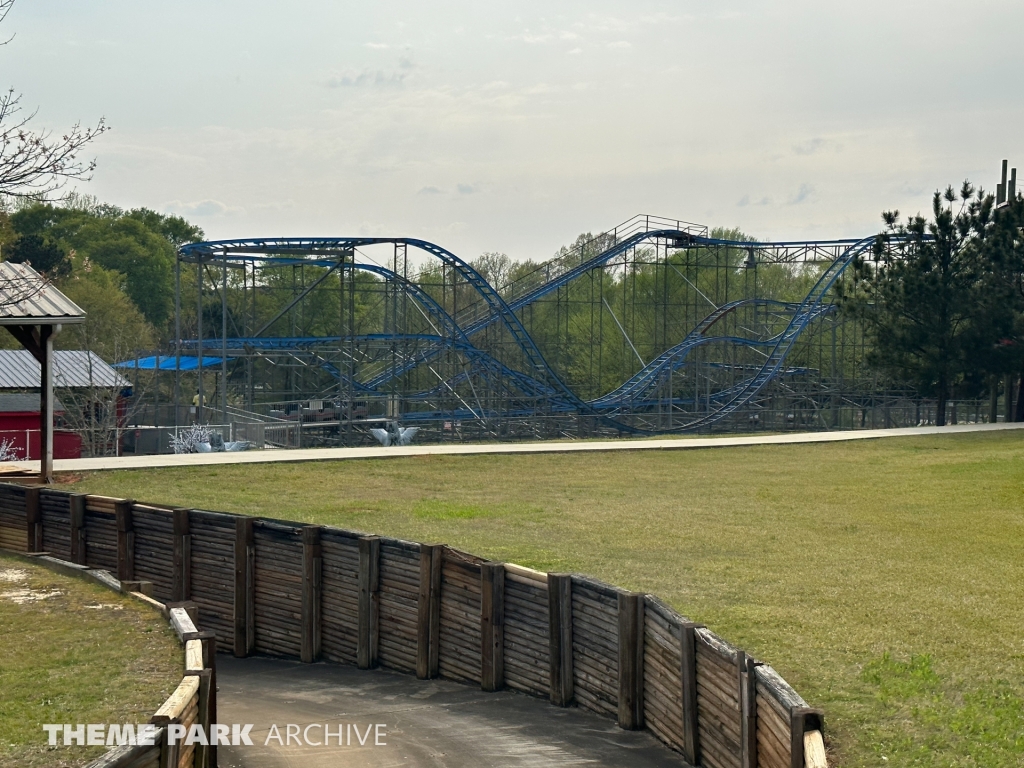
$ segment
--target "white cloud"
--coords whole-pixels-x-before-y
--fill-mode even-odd
[[[323,83],[329,88],[389,87],[400,86],[407,77],[407,72],[364,69],[358,72],[351,70],[330,75]],[[405,68],[412,67],[410,62]]]
[[[800,143],[796,145],[794,145],[793,150],[797,155],[811,155],[823,148],[826,144],[825,140],[821,138],[813,138]]]
[[[218,200],[210,199],[198,200],[200,201],[186,202],[176,200],[165,203],[160,207],[164,210],[187,217],[207,218],[214,217],[237,216],[246,214],[245,208],[238,206],[230,206]]]
[[[94,181],[79,190],[128,208],[171,200],[179,212],[198,217],[211,238],[260,234],[353,233],[370,221],[377,233],[419,233],[463,255],[498,249],[516,257],[544,258],[580,231],[598,231],[641,211],[717,225],[739,226],[757,237],[856,236],[877,230],[880,210],[927,211],[931,191],[967,177],[992,188],[1002,156],[1024,155],[1018,128],[1024,118],[1024,101],[1005,97],[1024,77],[1016,31],[1024,27],[1024,3],[994,0],[982,14],[965,4],[940,3],[923,17],[906,4],[867,0],[851,4],[797,2],[668,5],[647,0],[553,5],[532,0],[483,10],[462,0],[441,6],[399,0],[385,4],[344,4],[313,0],[284,15],[265,0],[251,0],[240,31],[236,3],[207,3],[200,27],[187,7],[90,3],[90,12],[59,18],[46,3],[18,4],[17,38],[1,50],[7,79],[41,106],[39,122],[55,129],[106,115],[116,130],[96,141],[88,155],[99,161]],[[965,58],[938,80],[933,65],[951,50],[989,50],[990,56]],[[76,72],[76,89],[67,90],[68,71]],[[836,50],[858,50],[856,58],[836,56]],[[460,179],[478,192],[459,194]]]
[[[813,185],[806,183],[802,183],[794,196],[789,201],[789,205],[798,205],[810,201],[814,195],[815,189]]]

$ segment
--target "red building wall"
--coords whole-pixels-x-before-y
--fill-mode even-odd
[[[9,439],[20,460],[37,460],[41,459],[40,438],[40,414],[28,412],[0,412],[0,440]],[[54,430],[54,459],[77,458],[81,457],[81,437],[74,432]]]

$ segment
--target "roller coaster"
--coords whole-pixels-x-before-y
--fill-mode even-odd
[[[404,237],[261,238],[185,244],[177,253],[176,355],[214,356],[220,377],[210,408],[250,414],[253,419],[285,419],[295,413],[321,441],[345,444],[366,440],[366,423],[383,420],[417,423],[426,439],[675,433],[776,427],[792,423],[821,428],[856,426],[881,406],[888,421],[906,393],[880,384],[862,365],[864,339],[854,321],[838,312],[833,296],[849,265],[870,251],[875,238],[769,242],[738,239],[693,223],[643,215],[597,235],[582,236],[573,247],[540,264],[504,264],[505,274],[483,274],[494,265],[467,261],[429,241]],[[195,301],[183,302],[183,280],[195,290]],[[184,390],[178,364],[175,385],[179,404]]]

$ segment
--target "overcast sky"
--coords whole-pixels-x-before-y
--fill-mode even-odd
[[[298,235],[406,235],[432,240],[467,258],[499,250],[516,258],[546,258],[581,232],[605,230],[639,212],[736,227],[762,239],[863,236],[878,229],[882,209],[927,210],[933,190],[968,177],[993,190],[1001,157],[1024,168],[1024,4],[1020,0],[918,1],[624,2],[375,2],[192,0],[18,0],[1,30],[16,37],[0,51],[0,80],[39,109],[38,124],[57,128],[105,117],[114,129],[93,145],[99,170],[80,190],[125,207],[145,206],[187,216],[214,238]]]

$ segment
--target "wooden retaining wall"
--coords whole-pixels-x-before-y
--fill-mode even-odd
[[[117,574],[119,578],[145,580],[158,601],[193,601],[205,626],[239,657],[256,652],[311,661],[322,659],[369,668],[380,666],[426,678],[442,677],[495,690],[505,687],[548,699],[557,706],[577,705],[616,720],[623,729],[645,728],[695,766],[711,768],[824,768],[823,715],[811,707],[773,670],[650,595],[634,593],[576,574],[542,573],[511,564],[495,563],[442,545],[417,543],[318,526],[138,503],[133,501],[0,484],[0,546],[17,551],[41,550]],[[191,717],[188,705],[179,716]]]
[[[321,532],[322,571],[321,580],[323,592],[322,601],[322,651],[325,659],[341,663],[358,664],[360,603],[360,538],[357,534],[332,528],[323,528]]]
[[[441,677],[471,683],[481,684],[481,559],[444,547],[440,584],[438,648],[438,671]]]
[[[255,614],[255,652],[274,655],[299,657],[301,648],[302,546],[299,527],[256,519],[254,523],[255,563],[255,575],[253,587]]]
[[[504,565],[504,615],[503,638],[504,684],[513,689],[526,693],[547,698],[550,693],[550,640],[548,582],[547,574],[511,565]]]
[[[26,489],[18,485],[6,484],[0,484],[0,546],[15,552],[23,552],[28,551],[28,520],[26,510]]]
[[[172,577],[176,572],[181,581],[179,588],[171,591],[172,599],[193,601],[198,606],[204,629],[212,631],[229,643],[234,635],[234,605],[236,525],[234,516],[200,510],[188,510],[187,515],[187,534],[182,532],[181,537],[187,536],[187,547],[183,539],[178,539],[178,550],[182,552],[182,561],[187,557],[188,569],[181,562],[175,570],[172,557]],[[182,515],[182,511],[175,510],[172,514]],[[179,527],[184,528],[184,520]]]
[[[376,633],[377,645],[375,657],[366,664],[360,663],[362,667],[373,667],[377,661],[382,666],[404,672],[416,674],[417,670],[421,556],[420,545],[399,540],[382,538],[379,543],[377,571],[378,575],[377,594],[378,609]],[[374,564],[367,562],[366,567],[371,570]]]
[[[40,511],[42,531],[42,544],[38,551],[45,551],[58,558],[72,562],[71,529],[70,521],[72,505],[72,497],[67,494],[52,491],[48,489],[43,489],[40,494]]]
[[[153,597],[162,602],[180,599],[175,593],[174,574],[174,522],[171,511],[164,509],[141,504],[134,504],[131,509],[134,538],[134,571],[132,578],[149,581],[153,586]]]

